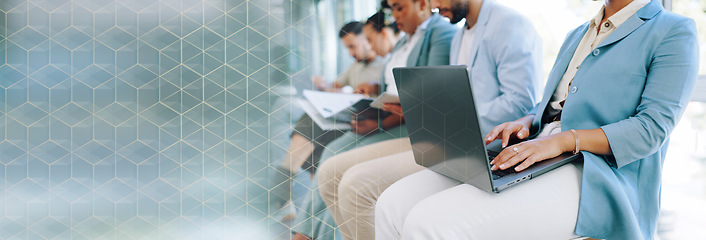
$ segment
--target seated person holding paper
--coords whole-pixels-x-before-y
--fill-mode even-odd
[[[281,209],[274,213],[282,220],[291,219],[294,215],[294,206],[289,202],[291,193],[291,180],[299,169],[303,168],[313,175],[324,146],[346,132],[335,130],[323,130],[312,121],[311,117],[305,114],[296,122],[292,136],[292,140],[282,163],[270,178],[272,186],[270,204],[274,204],[275,209]],[[323,90],[332,91],[340,91],[340,87],[347,86],[356,87],[360,84],[369,81],[378,82],[386,60],[371,49],[370,45],[362,33],[363,23],[355,21],[346,24],[340,29],[339,36],[343,44],[348,50],[349,55],[357,60],[330,86],[318,82],[316,86]]]

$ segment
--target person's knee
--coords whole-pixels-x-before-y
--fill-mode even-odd
[[[329,161],[326,161],[321,164],[318,169],[318,178],[319,190],[322,196],[329,196],[334,194],[336,181],[337,176],[336,165],[335,161],[330,161],[335,159],[329,159]]]
[[[484,220],[480,218],[474,213],[462,216],[440,204],[438,200],[440,196],[431,196],[419,202],[410,209],[403,221],[401,232],[402,239],[488,239],[477,237],[480,232],[488,231],[488,228],[479,229],[474,222],[483,222]]]
[[[358,202],[363,201],[373,204],[377,198],[377,177],[374,172],[370,169],[362,167],[359,164],[348,169],[343,175],[339,184],[339,194],[342,200],[345,199]]]
[[[323,186],[330,183],[333,179],[334,180],[336,175],[337,175],[335,159],[332,158],[327,160],[320,164],[318,168],[318,176],[319,186]]]
[[[387,189],[381,193],[376,202],[375,207],[375,215],[377,220],[379,218],[377,217],[386,218],[390,214],[393,209],[394,211],[394,206],[398,203],[398,199],[396,198],[395,194],[390,192],[390,188]]]
[[[428,214],[433,207],[424,206],[424,204],[417,204],[410,210],[407,216],[404,220],[402,231],[403,236],[416,236],[423,235],[434,229],[441,227],[443,228],[445,226],[438,226],[437,222],[438,223],[443,222],[438,220],[443,220],[444,217],[437,213]],[[442,219],[437,219],[438,217]]]

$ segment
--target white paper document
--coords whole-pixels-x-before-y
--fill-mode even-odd
[[[327,118],[333,117],[338,120],[345,121],[350,121],[350,114],[345,111],[350,107],[365,99],[371,99],[361,94],[349,94],[325,92],[308,90],[304,90],[303,93],[304,97],[309,101],[316,111],[320,113],[322,117]],[[344,116],[333,116],[340,113],[344,113]]]
[[[298,103],[303,109],[322,130],[330,130],[334,129],[345,130],[351,129],[350,122],[353,116],[359,119],[378,118],[383,111],[380,111],[372,108],[373,99],[361,94],[349,94],[304,90],[303,93],[304,98],[299,99]],[[399,97],[394,95],[384,94],[378,98],[380,108],[382,108],[383,104],[389,102],[399,102]]]
[[[384,92],[384,93],[374,100],[370,105],[370,106],[376,108],[381,109],[383,108],[385,103],[392,103],[399,104],[400,100],[398,95],[387,92]]]
[[[298,104],[314,122],[316,124],[323,130],[348,130],[352,129],[352,128],[349,122],[339,121],[332,119],[324,118],[307,99],[300,98],[296,100]]]

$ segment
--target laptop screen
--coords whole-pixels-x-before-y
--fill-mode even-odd
[[[396,68],[392,70],[398,87],[399,95],[404,114],[415,159],[417,163],[443,175],[478,187],[491,192],[491,180],[486,151],[474,103],[468,74],[466,66],[433,66],[431,67],[418,67]]]

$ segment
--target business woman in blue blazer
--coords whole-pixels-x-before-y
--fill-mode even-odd
[[[482,239],[495,232],[493,239],[565,239],[578,236],[606,239],[652,239],[655,233],[660,207],[661,173],[670,134],[679,120],[688,102],[697,76],[698,64],[698,49],[695,25],[693,20],[665,11],[658,0],[606,0],[601,12],[591,21],[570,32],[566,38],[548,80],[543,99],[534,109],[531,114],[513,122],[501,124],[486,136],[487,143],[500,138],[505,146],[511,137],[525,138],[542,132],[544,136],[507,147],[492,163],[494,168],[522,170],[536,162],[567,152],[578,152],[583,155],[583,163],[571,164],[497,194],[483,192],[468,185],[448,184],[450,188],[420,200],[412,209],[397,216],[381,216],[380,219],[403,218],[404,222],[395,226],[376,220],[376,227],[398,228],[405,239],[433,239],[439,236],[457,239],[475,238]],[[569,80],[561,112],[552,114],[554,96],[566,74],[575,74]],[[385,203],[410,200],[407,196],[385,192],[378,202],[377,208],[386,208]],[[419,186],[417,181],[403,179],[395,184]],[[558,124],[555,133],[545,134],[546,130]],[[426,176],[425,182],[432,182],[432,177]],[[387,190],[405,187],[394,185]]]

